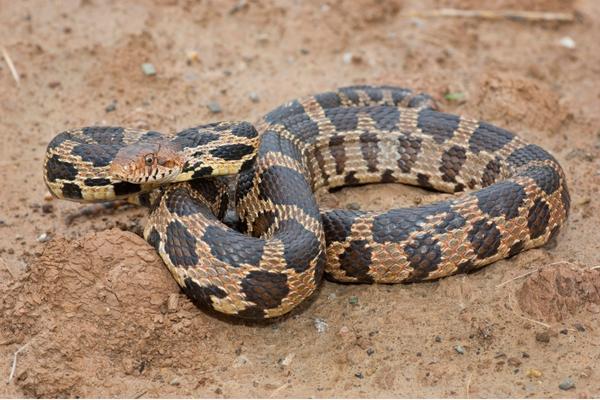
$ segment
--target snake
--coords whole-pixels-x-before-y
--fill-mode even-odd
[[[460,273],[469,273],[496,261],[542,245],[556,236],[568,217],[570,202],[565,173],[556,159],[548,151],[490,123],[441,112],[430,95],[395,86],[358,85],[302,97],[279,106],[254,124],[244,121],[223,121],[189,128],[174,134],[112,126],[93,126],[64,131],[50,140],[44,160],[44,181],[54,197],[81,202],[98,202],[124,199],[150,208],[143,237],[158,253],[185,294],[199,307],[244,319],[266,319],[284,315],[312,296],[324,277],[339,283],[409,283],[433,280]],[[454,195],[443,201],[411,207],[372,211],[349,209],[319,208],[315,192],[371,183],[403,183]],[[237,230],[223,222],[231,200],[238,218]],[[235,193],[227,190],[226,176],[235,177]]]

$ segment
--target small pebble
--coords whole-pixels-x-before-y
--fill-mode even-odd
[[[199,58],[199,53],[195,50],[189,50],[187,51],[186,52],[186,61],[188,65],[199,61],[200,57]]]
[[[156,70],[153,64],[149,63],[143,63],[141,66],[143,73],[147,76],[152,76],[156,75]]]
[[[244,355],[240,355],[234,360],[233,365],[234,368],[237,368],[249,363],[249,359],[245,356]]]
[[[538,332],[535,337],[536,339],[536,341],[543,343],[549,343],[550,339],[550,336],[548,332]]]
[[[173,313],[177,311],[178,307],[178,301],[179,299],[177,294],[171,293],[173,294],[170,294],[168,299],[167,302],[167,310],[171,313]]]
[[[458,354],[462,354],[461,355],[465,353],[465,349],[460,345],[456,345],[455,347],[454,345],[454,349]]]
[[[363,379],[364,377],[362,373],[363,372],[359,372],[355,374],[355,377],[359,379]]]
[[[48,213],[52,213],[54,211],[53,206],[52,204],[43,204],[41,208],[43,213],[48,214]]]
[[[569,334],[568,333],[568,329],[563,329],[558,333],[565,335]]]
[[[509,357],[507,361],[507,364],[512,367],[519,367],[522,363],[520,360],[514,357]]]
[[[46,233],[42,233],[37,237],[37,241],[41,243],[42,243],[46,242],[50,240],[50,236]]]
[[[570,37],[567,36],[560,39],[559,44],[564,47],[570,49],[574,49],[576,46],[576,42]]]
[[[295,353],[290,353],[284,358],[280,361],[280,364],[283,366],[289,366],[292,362],[295,356]]]
[[[359,300],[357,296],[351,296],[349,299],[349,304],[354,305],[358,304]]]
[[[314,325],[318,333],[324,333],[326,330],[328,326],[327,322],[324,320],[320,318],[315,318],[314,321]]]
[[[368,348],[367,351],[366,350],[368,356],[370,356],[374,354],[375,352],[376,351],[371,348]]]
[[[218,102],[214,101],[210,101],[207,105],[208,109],[213,113],[221,113],[222,111],[221,107]]]
[[[110,104],[105,107],[105,112],[110,113],[108,112],[112,112],[116,110],[116,102],[114,99]]]
[[[543,375],[542,372],[536,369],[532,368],[531,368],[527,370],[526,375],[530,378],[539,378]]]
[[[362,61],[362,57],[358,55],[349,52],[344,54],[342,57],[342,61],[346,64],[350,64],[351,63],[356,64],[360,64]]]
[[[355,202],[351,202],[353,203],[348,203],[346,206],[347,209],[352,210],[360,210],[360,204],[359,204]]]
[[[256,92],[250,92],[248,96],[251,101],[255,103],[259,102],[261,100]]]
[[[559,384],[559,388],[562,390],[569,390],[575,388],[575,383],[569,378],[568,378],[564,380]]]
[[[530,356],[527,352],[523,352],[522,355],[523,358],[529,358]]]
[[[580,332],[585,332],[585,328],[582,324],[578,323],[574,324],[575,329]]]
[[[442,337],[438,335],[436,335],[434,340],[436,341],[434,342],[440,343],[442,341]]]

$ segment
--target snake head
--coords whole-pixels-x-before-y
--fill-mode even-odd
[[[180,153],[176,151],[170,143],[166,142],[159,142],[155,143],[139,143],[126,146],[119,151],[113,161],[110,167],[110,174],[116,179],[123,181],[134,183],[163,183],[173,181],[182,172],[184,161]]]

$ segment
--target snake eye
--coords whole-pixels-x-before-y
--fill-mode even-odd
[[[144,161],[147,166],[152,166],[154,161],[154,156],[151,154],[149,154],[144,157]]]

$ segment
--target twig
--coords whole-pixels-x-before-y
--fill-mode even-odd
[[[6,63],[7,64],[13,78],[18,86],[20,86],[20,78],[18,73],[15,67],[9,54],[6,49],[7,48],[1,47],[2,51],[3,57]]]
[[[422,11],[411,11],[401,14],[404,17],[423,17],[427,18],[436,17],[448,17],[475,18],[495,20],[500,19],[508,19],[530,21],[547,21],[572,22],[576,19],[573,13],[550,12],[524,11],[512,10],[469,10],[461,9],[443,8],[441,9]]]
[[[530,322],[538,324],[547,328],[549,328],[552,326],[543,322],[531,319],[518,314],[519,313],[514,313],[521,318]]]
[[[274,390],[273,391],[269,396],[269,398],[278,397],[274,395],[278,394],[281,390],[282,390],[288,386],[288,383],[286,383],[282,385]]]
[[[147,390],[143,390],[139,392],[133,397],[133,398],[137,399],[142,397],[143,395],[147,393]]]
[[[513,281],[529,275],[534,273],[538,271],[539,269],[540,268],[536,268],[536,269],[523,274],[517,276],[501,283],[495,286],[497,287],[495,288],[499,288]]]
[[[17,355],[23,350],[24,350],[28,343],[27,343],[18,349],[17,349],[13,355],[13,360],[10,373],[8,379],[7,384],[9,384],[12,380],[14,376],[16,371],[17,359]]]
[[[600,265],[596,265],[598,266],[590,267],[591,271],[592,270],[600,269]]]

